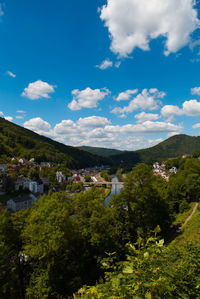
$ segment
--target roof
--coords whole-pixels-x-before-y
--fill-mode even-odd
[[[18,196],[14,198],[9,199],[12,200],[16,203],[27,201],[32,200],[32,198],[28,195],[24,195],[26,196],[21,197],[23,196]]]

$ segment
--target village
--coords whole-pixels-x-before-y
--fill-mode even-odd
[[[34,158],[33,158],[28,161],[24,158],[16,159],[12,157],[10,165],[0,164],[0,197],[2,208],[6,209],[10,212],[15,212],[24,209],[32,207],[33,203],[43,194],[47,194],[50,189],[53,192],[64,191],[68,192],[71,197],[74,193],[89,189],[92,186],[87,186],[88,182],[95,182],[99,181],[103,183],[105,181],[101,176],[101,171],[109,171],[109,166],[96,166],[94,167],[76,170],[71,170],[61,165],[55,165],[50,162],[43,162],[37,163]],[[3,199],[2,203],[1,197]]]
[[[10,212],[14,212],[32,207],[33,203],[38,200],[41,195],[46,194],[51,190],[53,192],[65,191],[69,193],[69,196],[73,196],[74,193],[90,189],[93,183],[101,182],[103,183],[107,181],[107,179],[103,174],[109,175],[108,174],[110,168],[108,165],[104,166],[96,166],[94,167],[76,170],[71,170],[61,165],[55,165],[50,162],[36,162],[34,158],[27,161],[25,158],[16,159],[12,157],[10,165],[0,164],[0,200],[1,208],[7,209]],[[174,166],[166,170],[166,160],[161,163],[155,162],[153,165],[153,173],[157,176],[161,176],[164,180],[169,181],[170,175],[177,173],[178,169]],[[188,157],[188,155],[183,155],[182,158]],[[123,177],[125,177],[124,173]]]

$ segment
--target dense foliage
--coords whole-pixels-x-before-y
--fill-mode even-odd
[[[103,299],[114,298],[144,298],[148,299],[155,298],[169,299],[176,298],[183,298],[194,299],[199,298],[200,292],[200,283],[199,279],[200,275],[200,270],[199,266],[200,262],[200,247],[192,243],[185,243],[182,247],[178,246],[174,246],[170,248],[163,248],[163,240],[156,241],[156,238],[149,238],[146,243],[140,238],[133,246],[131,243],[127,244],[129,251],[125,261],[119,262],[120,263],[115,262],[115,253],[111,254],[107,258],[102,261],[103,268],[106,269],[105,277],[105,281],[92,287],[85,287],[81,288],[75,298],[99,298]]]
[[[113,294],[116,298],[154,298],[198,298],[199,286],[199,270],[197,266],[199,262],[199,248],[191,244],[175,248],[163,246],[163,242],[151,239],[152,232],[158,224],[161,229],[160,237],[166,237],[170,231],[173,218],[182,209],[187,209],[187,204],[198,199],[199,195],[200,161],[194,158],[186,158],[176,175],[171,176],[169,183],[160,178],[153,175],[151,167],[145,164],[139,164],[126,176],[121,193],[112,197],[107,208],[104,203],[105,192],[103,188],[92,188],[88,191],[75,194],[71,199],[66,192],[50,193],[41,197],[31,209],[10,214],[2,209],[0,211],[0,298],[28,298],[32,299],[45,298],[67,298],[80,289],[83,298],[112,298]],[[95,285],[96,281],[101,281],[97,286],[80,288],[84,285]],[[102,259],[105,271],[102,268]]]
[[[122,152],[122,151],[114,149],[102,148],[98,147],[82,146],[83,147],[78,147],[81,149],[91,153],[97,155],[105,157],[109,157],[115,155],[121,154]]]

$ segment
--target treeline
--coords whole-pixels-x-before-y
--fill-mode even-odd
[[[140,298],[182,298],[196,298],[199,288],[197,281],[199,270],[196,266],[199,261],[199,249],[191,245],[184,249],[176,249],[176,253],[162,249],[163,242],[156,241],[151,238],[152,233],[159,224],[161,231],[158,236],[166,238],[171,229],[172,221],[178,212],[187,208],[187,204],[198,199],[196,194],[200,194],[199,186],[200,174],[200,160],[189,158],[183,161],[183,169],[179,169],[177,175],[171,176],[168,184],[162,178],[154,176],[151,167],[145,164],[139,164],[128,174],[124,181],[124,187],[119,195],[113,196],[109,203],[109,209],[104,206],[104,190],[94,188],[86,192],[82,192],[71,198],[64,192],[49,194],[40,198],[31,209],[9,214],[5,210],[0,210],[0,298],[28,298],[32,299],[45,298],[68,298],[81,289],[78,295],[84,298],[108,298],[114,295],[118,298],[132,298],[136,296]],[[97,280],[101,283],[95,287],[88,287],[80,288],[84,285],[95,285]],[[180,263],[171,266],[179,259]],[[185,261],[188,253],[188,262]],[[102,268],[102,259],[105,271]],[[136,243],[134,248],[131,244]]]

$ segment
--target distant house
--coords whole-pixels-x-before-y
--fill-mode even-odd
[[[31,158],[29,161],[30,163],[35,164],[36,162],[35,163],[35,158]]]
[[[91,179],[93,182],[97,182],[98,180],[97,181],[96,177],[92,176]]]
[[[66,181],[66,177],[61,171],[57,171],[56,174],[56,178],[58,182],[58,183],[62,183]]]
[[[20,178],[20,177],[16,179],[15,182],[15,190],[17,191],[25,189],[24,188],[24,178]]]
[[[80,182],[81,180],[82,179],[78,176],[75,177],[75,182]]]
[[[37,180],[39,181],[30,181],[29,184],[29,191],[34,193],[38,193],[42,194],[44,191],[44,186],[42,180]]]
[[[173,168],[169,169],[170,174],[171,173],[175,173],[176,174],[178,170],[177,169],[176,167],[171,167]]]
[[[7,209],[12,212],[20,211],[20,210],[24,209],[31,208],[33,204],[36,200],[34,195],[32,194],[24,196],[19,196],[11,199],[7,201]]]
[[[45,167],[43,166],[48,167],[52,167],[52,164],[49,162],[41,162],[40,165],[41,167]]]
[[[183,156],[182,154],[182,158],[186,158],[192,156],[188,154],[184,154]]]
[[[21,158],[17,161],[21,164],[25,164],[26,163],[26,159],[25,158]]]
[[[8,169],[7,165],[4,164],[0,164],[0,173],[5,174],[6,173]]]

